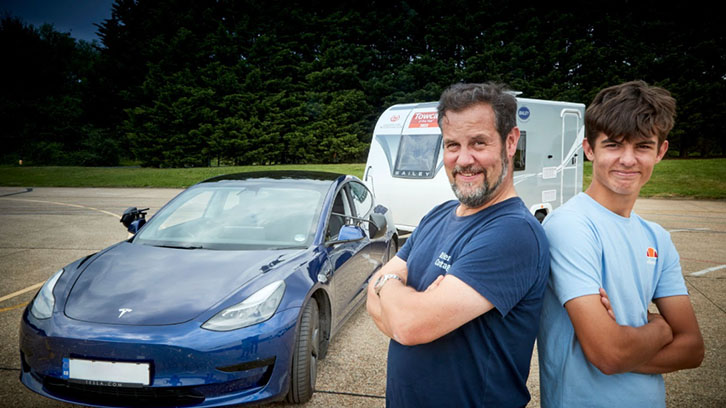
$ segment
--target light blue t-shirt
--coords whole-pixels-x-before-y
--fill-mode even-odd
[[[662,376],[633,373],[605,375],[586,359],[564,305],[569,300],[586,295],[598,294],[600,286],[607,290],[618,324],[637,327],[647,324],[647,308],[653,299],[687,294],[677,252],[670,238],[670,234],[657,224],[644,220],[633,212],[628,218],[619,216],[605,208],[585,193],[580,193],[551,214],[543,224],[550,244],[551,274],[546,291],[537,342],[539,355],[541,407],[665,407],[665,389]]]

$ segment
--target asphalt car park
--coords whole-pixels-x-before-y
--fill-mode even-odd
[[[66,264],[127,238],[128,234],[118,218],[127,207],[149,208],[150,215],[182,190],[174,189],[114,189],[36,188],[31,191],[21,188],[0,187],[0,349],[0,405],[18,407],[68,407],[72,405],[44,398],[26,389],[18,380],[21,371],[18,347],[18,330],[23,310],[45,280]],[[656,221],[669,230],[680,253],[683,270],[706,345],[706,356],[700,368],[665,375],[669,406],[726,407],[726,305],[726,201],[670,200],[639,200],[635,210],[645,218]],[[316,391],[311,400],[302,406],[313,407],[384,407],[387,338],[381,335],[361,307],[347,322],[331,345],[326,358],[319,363]],[[539,406],[536,357],[528,384],[533,397],[530,407]],[[284,403],[272,403],[272,407],[288,406]]]

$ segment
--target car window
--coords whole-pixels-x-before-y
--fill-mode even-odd
[[[290,184],[284,186],[256,185],[199,189],[184,192],[172,204],[155,215],[136,237],[134,243],[164,246],[197,247],[212,249],[258,249],[304,247],[312,242],[322,206],[325,191]]]
[[[345,217],[352,215],[352,213],[345,189],[341,189],[336,195],[333,205],[331,213],[328,220],[328,226],[326,232],[326,240],[333,240],[337,239],[341,227],[347,223],[350,219]]]
[[[227,194],[225,199],[224,200],[222,209],[223,211],[227,211],[233,208],[234,208],[240,204],[240,197],[241,193],[239,194]]]
[[[210,200],[214,193],[210,191],[202,191],[191,197],[180,205],[176,211],[169,215],[159,227],[160,230],[165,230],[168,228],[180,225],[201,218],[208,207]]]
[[[373,200],[372,195],[368,189],[362,184],[357,182],[352,182],[349,184],[350,188],[350,193],[357,217],[365,217],[369,212],[373,204]]]

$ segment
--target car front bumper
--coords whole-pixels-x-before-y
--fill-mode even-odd
[[[25,310],[20,329],[21,381],[28,388],[46,397],[72,403],[94,406],[182,406],[211,407],[279,399],[284,398],[289,386],[289,374],[296,333],[296,328],[300,308],[290,308],[276,313],[271,319],[259,324],[228,332],[215,332],[201,329],[196,321],[166,326],[133,326],[92,324],[72,320],[56,313],[51,319],[37,320]],[[134,386],[70,379],[64,368],[69,359],[111,362],[142,363],[150,366],[150,385]]]

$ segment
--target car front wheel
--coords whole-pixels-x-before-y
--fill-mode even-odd
[[[319,315],[318,305],[315,299],[310,299],[310,301],[305,305],[299,327],[297,339],[294,351],[292,364],[290,389],[287,398],[289,402],[296,403],[303,403],[308,401],[311,397],[313,393],[316,379],[320,340]]]

